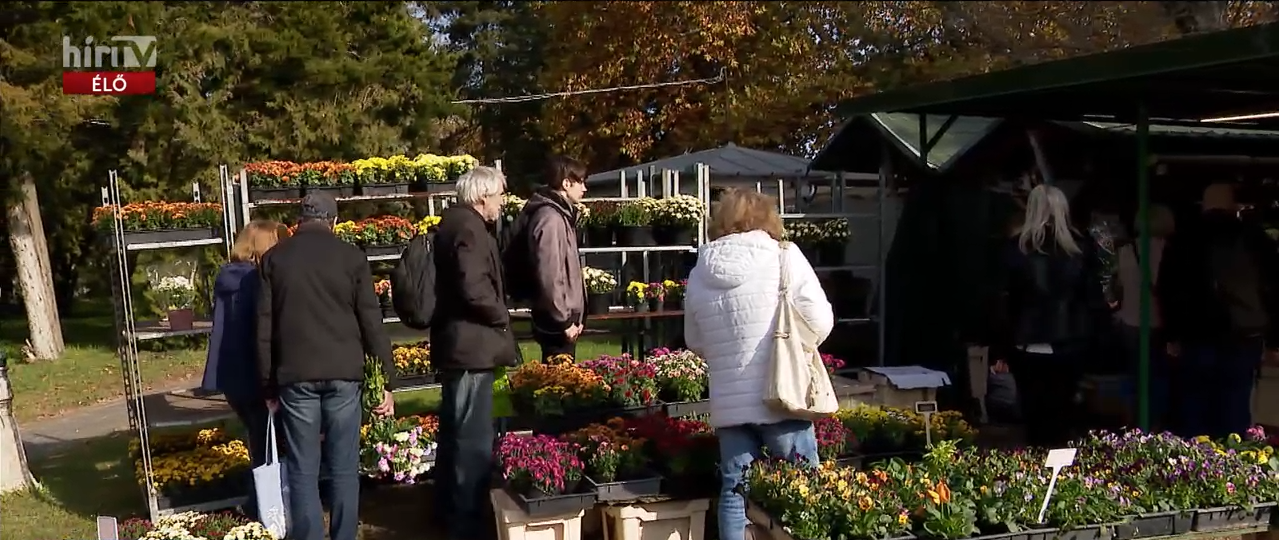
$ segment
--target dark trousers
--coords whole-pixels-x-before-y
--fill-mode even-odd
[[[236,399],[228,397],[227,403],[244,427],[247,433],[249,455],[253,469],[265,464],[266,446],[266,435],[268,411],[264,400],[259,398]],[[256,492],[253,488],[251,471],[246,473],[248,489],[248,498],[243,507],[245,514],[252,519],[257,519],[257,507]]]
[[[541,349],[541,359],[544,364],[551,358],[558,355],[565,354],[571,355],[575,357],[576,347],[576,343],[568,340],[564,333],[545,333],[538,329],[534,329],[534,339]]]
[[[449,538],[456,540],[476,540],[492,530],[492,524],[486,518],[487,499],[493,465],[492,453],[495,434],[493,423],[493,371],[444,370],[440,373],[442,389],[439,420],[436,490],[439,516],[447,516]]]
[[[1070,439],[1078,423],[1078,409],[1075,398],[1082,375],[1079,363],[1080,355],[1073,351],[1066,350],[1049,354],[1036,354],[1018,350],[1011,354],[1007,363],[1016,383],[1028,445],[1054,448],[1062,446]]]
[[[1261,339],[1244,339],[1239,341],[1212,344],[1194,343],[1182,343],[1181,357],[1177,359],[1182,375],[1177,394],[1180,401],[1181,435],[1189,437],[1204,435],[1219,438],[1233,433],[1243,435],[1252,424],[1251,409],[1252,396],[1264,351]]]
[[[1177,431],[1177,420],[1172,413],[1171,404],[1173,368],[1168,357],[1166,341],[1159,329],[1151,329],[1150,348],[1149,391],[1148,395],[1151,427],[1154,431],[1170,430]],[[1140,328],[1122,325],[1120,329],[1123,339],[1127,373],[1130,384],[1132,411],[1134,426],[1138,419],[1140,402]]]
[[[280,410],[277,415],[280,419],[285,446],[290,450],[283,458],[287,476],[291,521],[290,540],[323,540],[325,536],[320,491],[321,472],[327,481],[327,498],[331,509],[328,535],[331,540],[356,540],[359,520],[359,485],[358,474],[361,414],[361,383],[354,381],[317,381],[283,385],[279,391]]]

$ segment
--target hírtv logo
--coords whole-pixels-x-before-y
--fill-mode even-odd
[[[63,63],[65,69],[141,68],[154,68],[156,64],[156,48],[154,36],[114,36],[109,39],[118,45],[94,44],[94,37],[85,38],[83,47],[73,46],[70,37],[63,36]]]

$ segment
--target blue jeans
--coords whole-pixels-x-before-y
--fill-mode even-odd
[[[1182,389],[1178,392],[1181,403],[1182,436],[1208,435],[1217,439],[1233,433],[1242,435],[1252,425],[1251,408],[1252,396],[1264,351],[1261,339],[1246,339],[1233,342],[1211,344],[1182,343],[1180,356]]]
[[[359,483],[358,474],[361,416],[361,382],[340,380],[296,383],[282,386],[279,390],[279,412],[284,444],[288,451],[282,458],[287,474],[291,527],[289,538],[295,540],[324,540],[323,511],[320,494],[320,476],[322,471],[328,482],[330,508],[329,539],[334,540],[356,540],[359,520]]]
[[[763,449],[767,448],[769,455],[794,459],[801,458],[813,465],[818,464],[818,450],[813,422],[802,420],[789,420],[771,424],[749,424],[716,429],[720,451],[721,490],[718,513],[719,540],[744,540],[747,524],[745,499],[737,491],[746,469],[757,459],[764,457]]]
[[[485,514],[493,464],[493,446],[495,434],[493,418],[493,397],[494,371],[445,370],[440,373],[442,393],[439,415],[438,450],[436,468],[437,512],[447,523],[449,538],[457,540],[473,540],[482,537],[492,529],[491,521],[486,519]]]

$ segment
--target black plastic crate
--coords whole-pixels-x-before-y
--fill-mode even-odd
[[[597,502],[613,502],[632,501],[647,497],[657,496],[661,491],[661,485],[662,477],[654,473],[650,473],[644,478],[604,483],[598,483],[587,476],[587,483],[595,492]]]
[[[1249,509],[1237,507],[1225,507],[1196,510],[1192,531],[1197,532],[1209,532],[1223,530],[1249,528],[1269,526],[1276,503],[1271,502],[1258,504]]]
[[[592,491],[581,493],[573,493],[531,498],[524,494],[511,490],[508,485],[507,490],[520,508],[530,517],[548,517],[568,515],[593,508],[596,502],[596,493]]]
[[[1178,535],[1188,533],[1192,529],[1194,521],[1194,512],[1163,512],[1131,516],[1129,520],[1115,526],[1114,539],[1119,540],[1133,540],[1152,537]]]

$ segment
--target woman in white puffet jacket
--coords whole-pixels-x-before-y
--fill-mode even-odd
[[[710,242],[700,248],[698,261],[689,278],[685,300],[685,338],[689,349],[707,360],[710,383],[710,423],[716,430],[720,448],[721,488],[719,518],[720,540],[744,540],[746,527],[745,502],[736,490],[745,469],[767,449],[772,456],[803,460],[817,465],[817,444],[812,422],[787,417],[766,406],[762,398],[769,380],[782,263],[786,264],[790,281],[789,294],[802,317],[824,341],[834,325],[833,311],[810,263],[793,244],[782,251],[783,227],[774,198],[753,191],[729,190],[718,201],[710,227]]]

